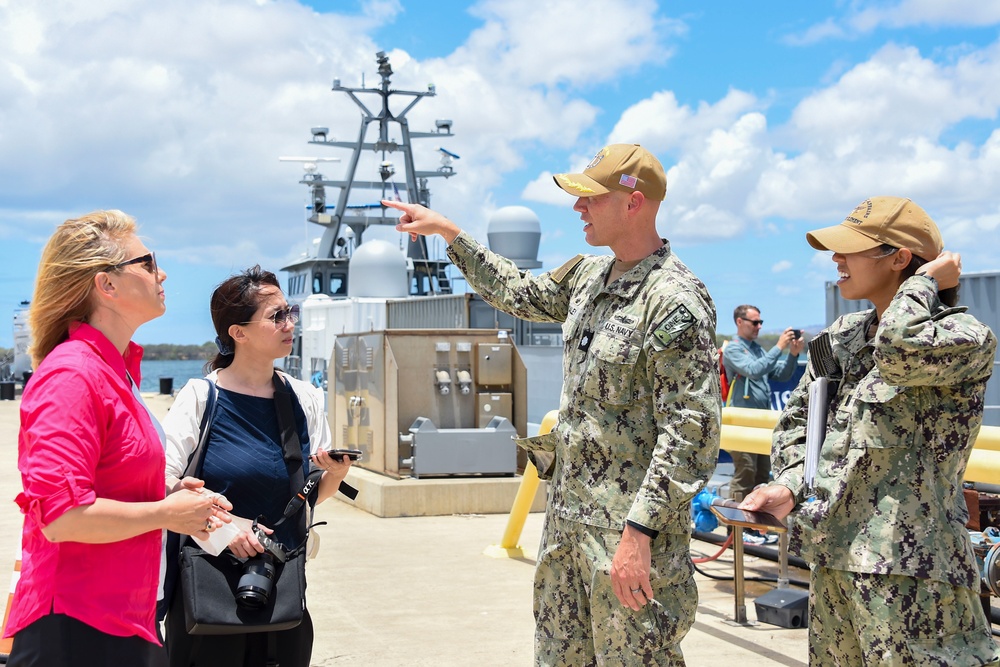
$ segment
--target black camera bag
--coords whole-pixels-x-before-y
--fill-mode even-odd
[[[275,580],[267,604],[258,608],[248,608],[237,603],[236,592],[243,569],[242,563],[226,552],[215,557],[194,545],[188,544],[181,549],[181,586],[187,632],[192,635],[238,634],[286,630],[301,624],[305,608],[305,549],[299,549],[283,563],[275,560]]]

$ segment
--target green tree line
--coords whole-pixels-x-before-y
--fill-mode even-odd
[[[214,342],[207,342],[200,345],[189,344],[185,345],[171,344],[146,344],[142,346],[144,351],[143,359],[152,361],[169,360],[207,360],[213,359],[218,350]]]

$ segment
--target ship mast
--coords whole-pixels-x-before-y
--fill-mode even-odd
[[[426,180],[435,177],[449,177],[455,174],[450,161],[457,156],[442,149],[442,166],[434,171],[416,171],[411,144],[412,139],[451,137],[451,120],[436,120],[436,132],[415,132],[410,130],[407,114],[422,98],[436,95],[434,84],[429,84],[426,91],[395,90],[389,86],[393,72],[385,51],[376,53],[380,83],[375,87],[344,87],[338,79],[334,79],[332,90],[345,93],[361,110],[362,118],[356,141],[329,140],[327,128],[313,128],[311,144],[352,150],[343,180],[325,180],[319,173],[308,176],[301,181],[312,189],[313,210],[309,221],[326,226],[318,251],[318,258],[333,258],[337,250],[336,240],[342,235],[342,226],[347,225],[353,233],[356,244],[361,244],[365,230],[371,224],[396,225],[395,217],[387,217],[385,208],[378,204],[356,207],[348,205],[352,192],[357,189],[369,189],[380,193],[380,199],[395,199],[397,194],[391,180],[396,170],[388,158],[397,151],[401,154],[404,168],[406,200],[429,206],[431,197]],[[357,179],[357,167],[363,151],[381,152],[380,180]],[[410,241],[407,253],[414,260],[428,261],[426,240],[420,236],[416,242]],[[335,210],[330,214],[326,206],[325,190],[328,186],[339,188]],[[393,112],[389,102],[394,97],[412,98],[402,111]],[[361,99],[361,95],[377,95],[380,103],[376,109],[371,108]],[[378,136],[375,142],[365,140],[372,123],[377,123]],[[393,124],[399,125],[400,143],[390,138],[390,129]],[[369,215],[368,210],[377,210],[377,215]]]

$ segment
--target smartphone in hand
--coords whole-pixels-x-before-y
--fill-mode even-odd
[[[357,449],[334,449],[330,450],[327,450],[329,455],[341,461],[344,455],[348,456],[351,461],[357,461],[361,459],[363,452]]]

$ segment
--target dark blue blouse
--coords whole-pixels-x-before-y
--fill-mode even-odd
[[[284,459],[274,399],[261,398],[233,392],[219,387],[216,410],[207,447],[202,475],[207,488],[224,494],[233,505],[233,514],[253,520],[259,515],[265,515],[264,525],[271,527],[280,519],[285,507],[292,496],[288,472]],[[303,454],[303,478],[309,474],[309,437],[305,415],[293,392],[292,405]],[[276,529],[272,536],[290,549],[301,542],[296,519],[290,519]]]

